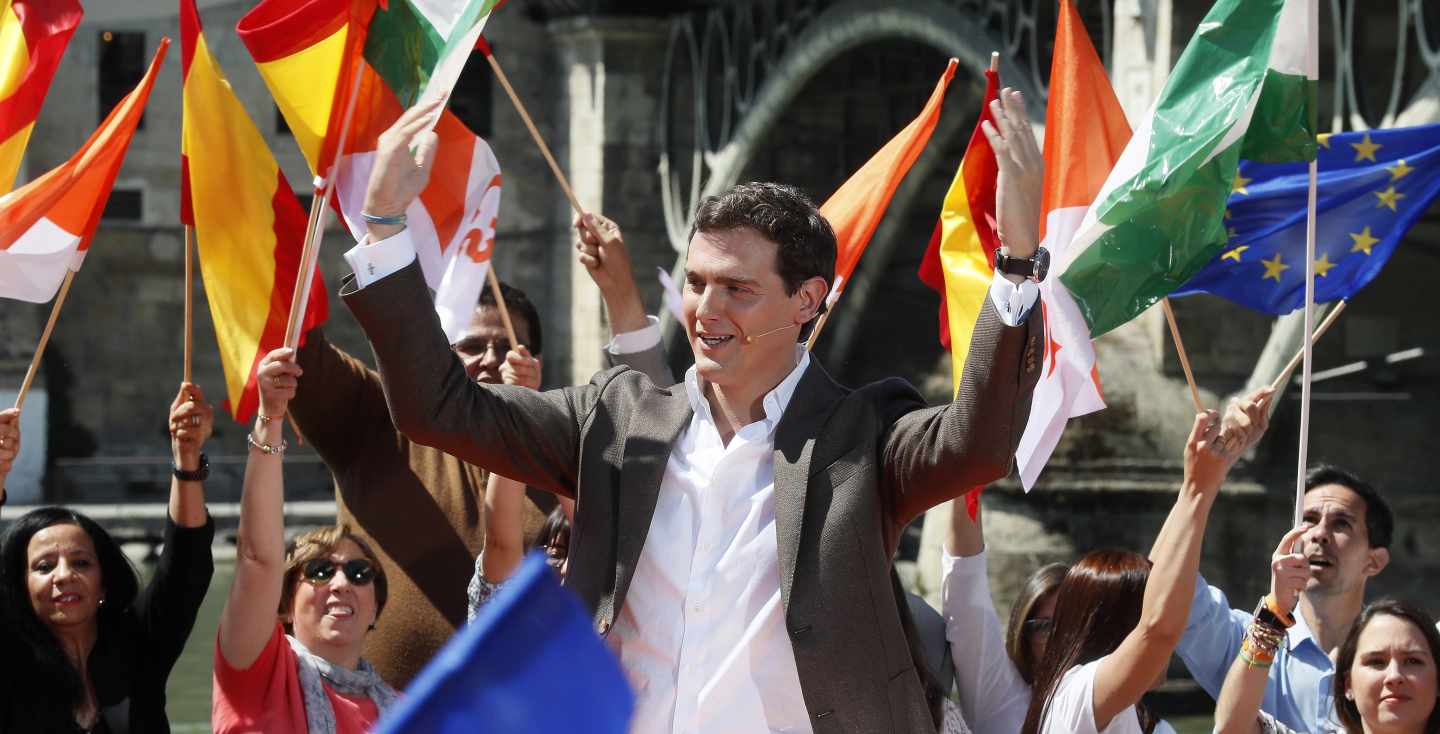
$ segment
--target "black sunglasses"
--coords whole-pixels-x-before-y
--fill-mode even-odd
[[[312,585],[319,586],[327,584],[334,578],[337,570],[341,570],[352,585],[363,586],[370,584],[376,577],[376,569],[370,560],[361,558],[348,560],[342,563],[326,558],[318,558],[305,562],[302,572],[303,579]]]

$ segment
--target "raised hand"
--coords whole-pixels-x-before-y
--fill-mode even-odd
[[[171,440],[172,456],[176,466],[183,470],[192,471],[199,467],[199,460],[204,444],[213,433],[214,417],[213,408],[205,399],[203,391],[199,386],[191,383],[182,383],[170,408],[169,429]]]
[[[507,353],[505,362],[500,369],[503,384],[527,387],[533,390],[538,390],[541,384],[541,373],[542,367],[540,359],[532,356],[526,347],[518,344]]]
[[[400,116],[377,140],[376,158],[367,187],[363,211],[378,216],[395,216],[404,214],[407,207],[427,186],[438,147],[438,138],[431,128],[432,119],[443,112],[444,97],[412,107]],[[371,240],[376,241],[393,235],[402,229],[404,225],[384,225],[370,224],[369,231]]]
[[[1297,542],[1310,527],[1302,525],[1289,531],[1280,542],[1272,556],[1270,597],[1287,613],[1292,613],[1310,577],[1309,561],[1303,553],[1291,552]]]
[[[576,245],[578,260],[587,270],[601,292],[609,312],[612,328],[615,333],[623,333],[644,328],[648,323],[633,272],[630,257],[620,229],[612,220],[598,214],[588,214],[574,221],[579,234],[579,240]]]
[[[5,498],[5,481],[20,450],[19,410],[12,408],[0,410],[0,505]]]
[[[281,347],[268,353],[261,361],[257,369],[257,379],[260,395],[260,415],[270,419],[279,419],[285,415],[290,401],[294,398],[298,387],[298,380],[304,371],[294,362],[295,350]]]
[[[1234,447],[1241,455],[1257,442],[1268,428],[1269,414],[1269,405],[1274,395],[1274,390],[1267,386],[1258,389],[1242,397],[1233,399],[1228,406],[1221,428],[1220,442],[1228,448]]]
[[[1006,87],[989,107],[995,122],[985,121],[981,126],[994,152],[998,167],[996,198],[997,236],[1011,256],[1025,258],[1032,256],[1038,247],[1040,210],[1045,164],[1027,117],[1023,97],[1019,91]]]

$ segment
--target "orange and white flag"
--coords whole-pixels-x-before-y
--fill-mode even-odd
[[[137,88],[121,100],[81,148],[69,160],[21,188],[0,198],[0,297],[43,303],[54,297],[68,271],[77,271],[82,263],[170,42],[168,38],[162,38],[152,63]]]

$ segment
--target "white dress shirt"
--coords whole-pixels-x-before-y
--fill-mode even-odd
[[[946,638],[950,645],[962,713],[975,734],[1013,734],[1021,729],[1029,706],[1031,690],[1021,677],[1005,648],[1004,633],[994,608],[988,584],[986,555],[984,551],[968,558],[952,556],[942,548],[942,613],[946,626]],[[966,511],[958,505],[953,511]]]

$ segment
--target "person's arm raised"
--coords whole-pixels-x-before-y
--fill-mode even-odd
[[[1214,410],[1197,415],[1184,451],[1185,474],[1177,499],[1163,526],[1150,558],[1152,565],[1145,588],[1140,620],[1114,652],[1103,659],[1096,672],[1092,702],[1096,726],[1103,730],[1117,714],[1136,704],[1160,677],[1184,631],[1195,588],[1200,551],[1208,518],[1218,491],[1233,464],[1266,429],[1265,398],[1249,404],[1252,412],[1247,413],[1234,403],[1227,413],[1223,428]]]
[[[274,631],[283,584],[285,544],[283,509],[283,420],[289,401],[294,397],[301,371],[293,360],[294,350],[278,348],[265,356],[257,369],[261,408],[249,442],[238,532],[235,576],[220,621],[219,646],[227,664],[236,669],[247,669],[261,653]]]
[[[525,484],[493,472],[489,475],[484,492],[485,526],[484,554],[481,570],[486,581],[498,584],[509,578],[524,556],[523,527],[523,513],[525,505]],[[542,380],[540,359],[532,357],[524,346],[517,346],[507,355],[506,362],[500,369],[503,383],[538,390]]]
[[[8,408],[0,411],[0,507],[4,504],[7,498],[5,486],[6,480],[20,451],[19,410],[14,408]]]
[[[1259,734],[1262,730],[1258,719],[1275,653],[1274,646],[1264,650],[1244,650],[1232,663],[1217,701],[1215,729],[1216,734]],[[1283,611],[1287,621],[1293,620],[1294,606],[1309,577],[1308,562],[1304,555],[1291,552],[1294,545],[1308,528],[1303,525],[1288,531],[1273,553],[1271,567],[1271,590],[1266,602],[1273,608]],[[1256,640],[1283,641],[1283,631],[1271,630],[1269,635],[1251,635],[1245,644],[1248,648]],[[1257,620],[1252,620],[1251,625],[1263,624]]]
[[[213,408],[205,399],[203,391],[199,386],[191,383],[182,383],[170,410],[170,423],[172,458],[175,468],[187,472],[200,471],[204,445],[213,433],[214,415]],[[192,528],[204,525],[207,518],[203,480],[182,480],[172,475],[171,489],[168,508],[171,519],[179,527]]]

